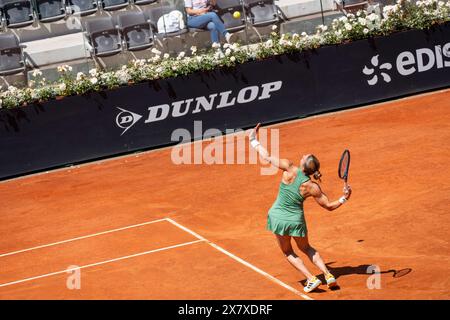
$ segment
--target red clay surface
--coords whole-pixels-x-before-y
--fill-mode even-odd
[[[330,291],[324,285],[319,292],[307,294],[314,299],[450,299],[450,280],[448,273],[450,262],[450,209],[450,169],[448,163],[450,156],[450,89],[374,106],[272,126],[280,130],[280,156],[297,162],[304,153],[314,153],[321,160],[323,179],[322,188],[332,200],[341,196],[342,183],[337,176],[337,165],[342,149],[350,148],[352,157],[349,182],[354,190],[351,200],[338,210],[328,213],[312,200],[307,200],[305,206],[310,242],[320,253],[338,279],[340,290]],[[7,181],[0,183],[0,235],[0,254],[168,217],[187,227],[301,292],[304,277],[289,265],[278,248],[273,235],[265,229],[267,212],[276,196],[281,174],[260,176],[260,165],[173,165],[170,148]],[[12,255],[0,258],[0,299],[303,299],[297,295],[203,242],[81,269],[81,290],[67,290],[65,273],[3,287],[1,284],[63,270],[72,265],[80,266],[192,241],[198,239],[166,221]],[[377,265],[381,271],[381,288],[369,290],[367,286],[369,265]],[[393,277],[394,271],[410,268],[411,272],[401,277]],[[309,268],[319,274],[318,270],[300,253]]]

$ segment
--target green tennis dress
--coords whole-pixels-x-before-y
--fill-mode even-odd
[[[307,228],[304,216],[303,205],[304,198],[300,194],[299,189],[300,185],[311,179],[300,170],[299,169],[294,182],[288,185],[281,182],[280,184],[278,196],[268,213],[267,225],[267,229],[278,235],[286,235],[304,237],[307,235]]]

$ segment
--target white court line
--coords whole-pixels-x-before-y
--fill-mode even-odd
[[[4,287],[21,283],[37,279],[48,277],[59,274],[68,273],[71,271],[83,269],[91,267],[105,264],[122,260],[136,257],[165,250],[167,250],[192,244],[204,241],[205,240],[197,240],[180,244],[152,250],[139,253],[122,257],[112,259],[100,262],[90,264],[82,266],[75,268],[69,268],[65,270],[50,273],[19,280],[11,282],[0,284],[0,287]]]
[[[166,220],[183,230],[191,234],[200,240],[204,241],[216,249],[242,264],[248,267],[272,281],[287,289],[296,294],[307,300],[315,300],[310,297],[302,293],[301,292],[285,283],[271,275],[246,261],[238,257],[219,246],[203,237],[191,230],[181,225],[170,218],[166,218]]]
[[[142,226],[164,221],[166,221],[166,219],[157,219],[159,220],[155,220],[142,223],[128,226],[97,233],[78,237],[61,241],[29,248],[11,252],[2,254],[0,254],[0,258],[3,257],[16,254],[34,250],[43,248],[57,245],[70,242],[84,239],[97,236],[128,229]]]

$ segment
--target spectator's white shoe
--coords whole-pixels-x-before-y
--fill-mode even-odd
[[[225,34],[225,38],[228,44],[229,42],[230,44],[230,38],[231,40],[232,34],[228,32]]]

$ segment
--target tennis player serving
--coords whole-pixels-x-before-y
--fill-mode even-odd
[[[307,255],[310,260],[324,273],[328,288],[336,287],[337,283],[335,277],[330,273],[320,255],[309,243],[308,238],[308,233],[303,208],[303,202],[309,197],[313,197],[318,204],[329,211],[335,210],[341,206],[350,198],[352,190],[348,184],[344,189],[344,195],[336,201],[330,201],[317,182],[311,181],[310,176],[313,175],[314,179],[320,182],[321,173],[319,160],[313,154],[306,154],[301,158],[299,166],[294,165],[289,159],[280,159],[270,156],[267,150],[257,141],[257,136],[260,125],[259,123],[255,128],[250,131],[249,137],[251,146],[259,153],[261,157],[283,171],[282,177],[277,198],[268,213],[267,229],[273,232],[276,238],[280,248],[289,262],[307,278],[307,282],[304,291],[308,293],[312,291],[322,284],[320,280],[311,273],[306,267],[303,262],[295,253],[291,244],[292,237],[300,250]]]

